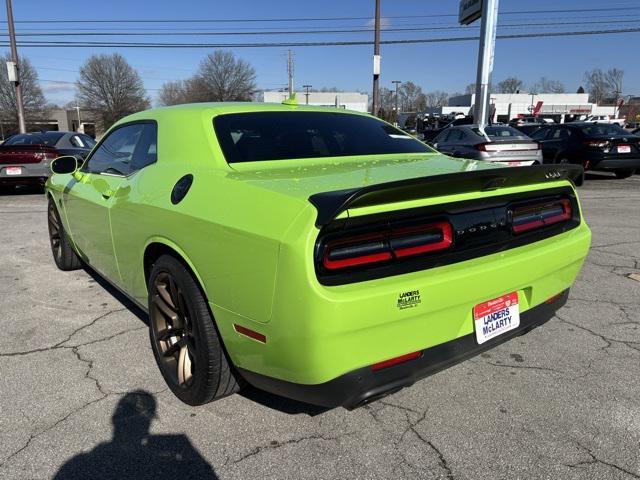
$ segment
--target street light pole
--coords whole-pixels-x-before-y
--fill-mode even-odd
[[[395,86],[395,122],[397,126],[399,119],[399,97],[398,92],[399,84],[403,83],[402,82],[397,80],[395,80],[391,82],[396,85]]]
[[[476,83],[476,94],[474,110],[474,123],[478,124],[481,130],[487,124],[489,107],[491,75],[493,67],[499,0],[483,0],[482,7],[482,15],[480,37],[480,43],[478,59],[478,69]]]
[[[12,0],[6,0],[7,17],[12,61],[15,66],[16,77],[14,82],[16,99],[19,133],[26,133],[26,128],[22,92],[19,74],[19,64],[16,41],[12,7]]]
[[[378,116],[380,105],[379,79],[380,73],[380,0],[375,0],[375,12],[374,35],[374,44],[373,67],[373,81],[372,104],[372,113],[374,116]]]
[[[311,85],[303,85],[303,88],[305,88],[306,106],[307,105],[309,104],[309,94],[310,96],[309,89],[313,86]]]

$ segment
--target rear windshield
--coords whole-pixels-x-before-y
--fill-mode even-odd
[[[228,163],[325,157],[403,153],[424,153],[433,152],[427,146],[404,132],[374,118],[360,115],[324,112],[257,112],[220,115],[214,118],[214,128],[223,152]]]
[[[526,135],[522,132],[509,126],[487,126],[484,130],[487,136],[500,138],[505,137],[522,137]],[[476,134],[481,135],[481,134],[478,128],[474,128],[473,130]]]
[[[594,124],[592,125],[586,125],[581,127],[581,129],[585,135],[590,136],[606,136],[626,134],[628,133],[617,124]]]
[[[56,132],[45,132],[37,134],[24,134],[13,136],[4,143],[6,145],[46,145],[51,146],[55,145],[64,134]]]

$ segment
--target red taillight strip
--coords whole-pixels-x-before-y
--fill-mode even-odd
[[[555,202],[536,205],[513,209],[513,221],[514,223],[512,227],[514,233],[521,233],[571,219],[572,213],[571,202],[567,199],[563,199]],[[539,217],[532,221],[516,225],[515,223],[518,215],[530,215],[532,214],[538,214]],[[545,208],[557,208],[558,206],[562,207],[563,213],[546,218],[542,217]]]
[[[453,239],[453,231],[449,222],[444,222],[444,221],[429,225],[420,230],[422,234],[433,230],[440,230],[442,237],[440,241],[412,247],[400,249],[394,249],[394,252],[397,257],[405,257],[436,251],[447,249],[451,246]],[[398,233],[393,236],[400,234]]]
[[[260,333],[242,326],[234,323],[234,329],[239,333],[246,336],[258,341],[262,343],[266,343],[266,336]]]
[[[389,359],[378,363],[373,364],[371,367],[373,371],[378,371],[382,369],[388,368],[395,365],[416,359],[422,356],[422,351],[414,352]]]
[[[325,249],[322,259],[323,266],[329,270],[335,270],[362,265],[378,263],[391,260],[395,258],[403,258],[447,249],[453,244],[453,230],[451,225],[447,220],[430,224],[398,229],[357,236],[328,243]],[[354,248],[354,256],[348,256],[341,252],[344,258],[331,258],[340,250],[348,250],[349,246]],[[425,243],[420,244],[421,236],[432,232],[439,235],[435,240],[427,239]],[[410,243],[414,241],[416,245],[402,247],[398,245],[403,240]]]

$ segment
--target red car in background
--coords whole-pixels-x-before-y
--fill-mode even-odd
[[[82,161],[95,145],[95,140],[86,134],[74,132],[47,131],[33,133],[19,134],[9,137],[0,147],[0,186],[30,184],[43,185],[50,173],[49,164],[55,158],[65,155],[72,155]]]

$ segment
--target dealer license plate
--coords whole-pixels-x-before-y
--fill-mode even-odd
[[[6,175],[21,175],[22,173],[22,168],[20,167],[8,167],[5,169]]]
[[[481,344],[504,333],[514,329],[518,327],[520,323],[518,296],[516,292],[513,292],[477,305],[473,308],[473,313],[477,342]]]
[[[619,145],[617,148],[617,152],[620,153],[630,153],[631,151],[631,147],[628,145]]]

